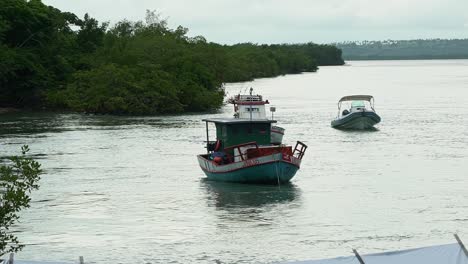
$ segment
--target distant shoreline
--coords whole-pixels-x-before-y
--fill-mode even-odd
[[[423,60],[446,59],[468,59],[468,39],[417,39],[413,40],[396,40],[374,41],[360,41],[337,43],[332,44],[334,45],[342,50],[342,57],[346,60]]]
[[[440,57],[425,57],[421,58],[407,57],[396,57],[392,58],[384,57],[376,57],[366,58],[348,57],[342,58],[346,61],[375,61],[382,60],[380,61],[403,60],[467,60],[468,56],[465,57],[454,58]]]

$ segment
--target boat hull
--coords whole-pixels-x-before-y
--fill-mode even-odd
[[[339,129],[352,129],[363,130],[372,128],[382,120],[375,112],[368,111],[363,112],[354,112],[340,118],[336,119],[331,122],[331,127]]]
[[[277,126],[272,126],[271,129],[271,143],[274,144],[278,145],[282,144],[282,142],[285,130],[284,128]]]
[[[224,165],[219,165],[212,161],[208,160],[201,155],[198,156],[199,164],[209,180],[226,182],[249,183],[274,184],[290,182],[289,181],[294,177],[300,166],[301,160],[289,155],[283,153],[279,153],[270,155]]]

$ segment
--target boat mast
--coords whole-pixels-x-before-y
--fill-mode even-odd
[[[341,104],[343,102],[339,101],[338,104],[338,113],[337,117],[339,117],[340,116]]]
[[[208,121],[206,121],[206,135],[207,137],[206,142],[207,142],[206,144],[207,154],[209,154],[209,132],[208,125]]]
[[[250,99],[249,97],[250,105],[250,112],[249,110],[250,114],[250,121],[252,121],[252,103],[253,99],[252,97],[253,89],[251,86],[250,91]]]

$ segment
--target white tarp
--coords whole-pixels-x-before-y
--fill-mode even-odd
[[[364,255],[361,256],[365,264],[468,264],[468,257],[464,252],[459,243],[445,245],[435,246],[398,251]],[[360,264],[359,260],[354,256],[350,256],[348,257],[342,257],[330,259],[292,262],[288,262],[288,264]],[[14,264],[64,264],[66,263],[53,262],[16,261],[15,259]],[[1,259],[0,264],[2,264]]]
[[[435,246],[414,249],[373,254],[361,255],[361,257],[366,264],[442,264],[468,264],[468,257],[464,252],[459,243],[445,245]],[[293,262],[287,262],[290,264],[360,264],[359,260],[354,255],[349,257],[343,257],[331,259]]]
[[[14,260],[14,264],[70,264],[72,263],[58,262],[48,262],[32,261],[28,261]],[[8,260],[4,260],[0,259],[0,264],[8,264]]]

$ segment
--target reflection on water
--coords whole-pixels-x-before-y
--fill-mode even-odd
[[[292,183],[279,186],[261,185],[253,185],[218,182],[206,180],[202,180],[201,184],[204,189],[206,189],[208,201],[218,209],[243,208],[251,208],[253,209],[265,206],[292,202],[300,199],[300,189]]]
[[[100,129],[111,130],[134,129],[135,127],[160,128],[183,128],[187,126],[194,125],[199,121],[194,120],[186,116],[147,117],[136,117],[122,116],[100,115],[72,114],[49,113],[45,112],[41,113],[25,112],[15,112],[1,115],[0,137],[11,136],[28,136],[36,134],[55,133],[70,131],[90,130],[92,129],[96,130]]]
[[[367,133],[378,132],[379,130],[379,128],[377,127],[373,127],[366,129],[362,130],[358,129],[344,129],[336,128],[336,130],[341,131],[345,133],[360,134]]]
[[[1,120],[2,124],[0,127],[0,137],[25,135],[29,135],[38,133],[59,132],[63,132],[67,130],[63,126],[64,124],[60,117],[60,114],[51,114],[49,113],[39,114],[18,112],[1,115]]]

